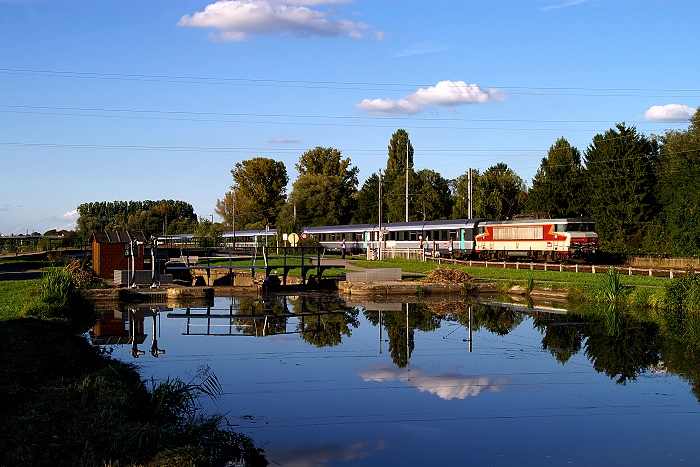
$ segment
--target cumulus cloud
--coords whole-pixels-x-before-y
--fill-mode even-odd
[[[505,379],[493,379],[486,376],[468,376],[452,374],[436,375],[426,375],[416,368],[412,369],[410,378],[406,377],[405,371],[390,366],[379,366],[369,370],[360,372],[359,376],[365,381],[385,382],[394,381],[402,381],[422,392],[433,394],[444,400],[461,399],[478,396],[485,390],[492,392],[500,392],[506,384]]]
[[[440,106],[453,108],[457,106],[469,104],[484,104],[490,102],[504,100],[505,96],[499,89],[484,89],[474,84],[468,84],[463,81],[455,81],[445,80],[425,89],[421,88],[416,92],[399,99],[365,99],[355,105],[356,109],[375,115],[415,114],[427,107]]]
[[[667,104],[669,105],[657,106],[653,106],[646,111],[643,119],[655,121],[662,121],[681,122],[689,120],[695,112],[695,109],[685,105],[677,104]]]
[[[77,210],[72,210],[74,211],[69,211],[61,215],[61,219],[68,220],[77,220],[79,216],[79,214]]]
[[[260,35],[280,33],[299,36],[310,36],[333,37],[343,35],[356,39],[372,37],[382,39],[382,33],[361,22],[356,22],[345,19],[330,19],[333,13],[311,8],[331,4],[348,3],[348,0],[221,0],[206,6],[203,11],[184,15],[176,25],[182,26],[206,28],[218,31],[214,38],[224,41],[241,41],[250,39],[253,35]]]

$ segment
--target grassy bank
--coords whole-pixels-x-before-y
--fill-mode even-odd
[[[216,377],[204,368],[190,381],[170,380],[148,383],[143,381],[134,367],[111,359],[80,334],[94,317],[93,305],[85,300],[81,287],[71,279],[65,269],[50,269],[41,280],[13,280],[0,282],[0,417],[0,465],[33,465],[108,466],[133,465],[156,466],[168,465],[187,466],[222,465],[244,459],[246,465],[267,465],[263,452],[255,447],[251,439],[233,431],[222,416],[203,414],[199,401],[201,397],[217,397],[222,392]]]
[[[31,300],[32,296],[37,294],[41,283],[40,279],[0,281],[0,321],[10,319],[19,318],[24,307]]]
[[[216,396],[218,388],[216,379],[202,371],[200,380],[187,382],[167,381],[151,387],[143,382],[133,367],[107,358],[64,324],[33,319],[7,320],[0,325],[0,398],[3,402],[0,406],[0,465],[68,465],[72,466],[165,465],[193,466],[246,458],[249,465],[267,465],[262,452],[256,449],[250,439],[221,426],[222,418],[201,415],[198,396]]]
[[[555,289],[566,290],[568,298],[575,300],[597,301],[604,302],[606,273],[602,271],[598,274],[520,269],[473,267],[443,263],[440,267],[446,267],[464,270],[477,281],[484,282],[494,282],[502,286],[498,287],[503,291],[514,285],[519,285],[529,290],[535,287],[545,287]],[[626,288],[629,304],[640,306],[652,306],[656,303],[655,294],[662,293],[666,284],[670,283],[670,279],[645,276],[636,276],[618,275],[620,284]],[[356,260],[352,263],[367,268],[377,268],[386,267],[401,268],[403,273],[416,276],[427,275],[433,270],[438,267],[438,263],[399,259],[390,259],[379,261]]]

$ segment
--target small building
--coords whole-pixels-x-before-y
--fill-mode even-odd
[[[101,278],[110,279],[114,278],[114,270],[144,270],[144,245],[146,241],[145,237],[142,231],[94,231],[91,236],[93,269]],[[134,256],[133,264],[131,256],[133,250]]]

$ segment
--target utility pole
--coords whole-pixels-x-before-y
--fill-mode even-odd
[[[409,143],[407,140],[406,147],[406,174],[405,179],[406,177],[405,183],[406,187],[405,194],[406,199],[405,202],[406,206],[405,207],[405,221],[408,222],[409,220]]]
[[[378,195],[379,201],[378,206],[379,204],[379,211],[378,226],[379,230],[378,235],[378,247],[377,251],[380,252],[381,245],[382,231],[382,206],[383,202],[382,195],[382,174],[380,168],[379,173],[379,184]]]
[[[471,219],[473,218],[472,208],[473,204],[472,202],[473,194],[472,171],[471,167],[470,169],[469,167],[468,174],[468,218]]]

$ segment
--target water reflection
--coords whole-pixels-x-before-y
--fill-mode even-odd
[[[125,344],[131,346],[131,355],[135,358],[145,355],[145,351],[140,349],[140,345],[145,343],[147,336],[145,328],[146,318],[150,318],[151,328],[151,341],[150,354],[155,357],[165,354],[165,350],[159,348],[157,339],[159,324],[160,312],[173,310],[170,308],[153,305],[140,305],[123,309],[106,311],[90,332],[91,341],[96,345],[108,345]]]
[[[664,330],[624,309],[567,311],[557,304],[505,303],[501,297],[478,303],[424,296],[423,301],[383,302],[344,301],[333,295],[301,295],[295,296],[219,297],[213,302],[135,308],[111,312],[93,331],[94,342],[117,345],[112,355],[129,361],[137,357],[143,378],[183,377],[204,361],[211,366],[220,380],[225,395],[210,410],[225,412],[230,422],[263,446],[272,465],[459,465],[466,462],[483,465],[593,464],[597,463],[667,465],[675,458],[698,463],[700,457],[692,447],[700,427],[697,397],[700,380],[700,353],[670,340]],[[463,451],[468,438],[468,455]]]
[[[575,354],[583,353],[596,371],[604,374],[623,385],[649,370],[669,367],[667,360],[675,371],[686,374],[693,383],[700,380],[700,372],[695,364],[700,359],[687,349],[679,349],[685,354],[680,357],[669,354],[670,346],[665,344],[655,324],[638,320],[626,310],[611,305],[603,313],[587,314],[568,313],[563,308],[506,303],[492,301],[476,304],[459,301],[427,301],[408,303],[387,302],[379,303],[348,303],[333,294],[292,296],[286,295],[270,295],[264,298],[246,296],[230,298],[224,308],[220,301],[207,303],[197,302],[181,303],[178,310],[161,305],[143,305],[107,312],[90,333],[95,345],[129,345],[134,359],[145,355],[144,345],[149,335],[146,328],[150,327],[150,355],[156,358],[167,352],[158,345],[158,331],[162,317],[182,320],[182,335],[263,337],[279,335],[298,335],[304,343],[320,348],[338,346],[360,326],[360,315],[370,324],[378,328],[378,352],[383,354],[386,343],[395,368],[379,367],[364,371],[359,375],[366,381],[400,381],[448,400],[476,395],[484,390],[497,391],[506,383],[501,380],[493,381],[482,375],[427,375],[414,368],[411,382],[399,370],[408,368],[416,343],[416,333],[433,333],[445,326],[451,326],[450,335],[459,331],[469,345],[469,352],[473,350],[473,333],[483,331],[498,336],[507,336],[531,316],[534,329],[542,334],[541,347],[564,366]]]
[[[365,381],[378,382],[384,383],[398,381],[415,388],[422,392],[433,394],[444,400],[461,399],[477,396],[486,390],[493,392],[500,392],[508,382],[505,378],[494,378],[486,376],[469,376],[454,374],[442,374],[432,375],[419,368],[413,367],[409,373],[391,366],[377,366],[367,370],[359,372],[359,376]]]

